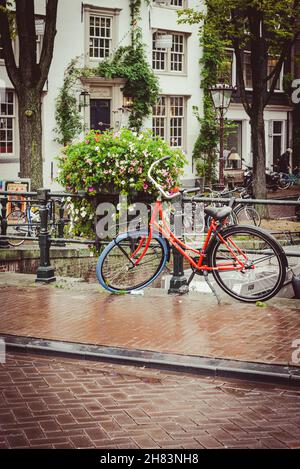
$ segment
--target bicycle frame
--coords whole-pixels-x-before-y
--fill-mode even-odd
[[[142,249],[142,251],[138,258],[134,263],[134,265],[138,265],[141,260],[145,255],[150,245],[153,234],[154,228],[156,228],[160,234],[166,238],[181,254],[190,264],[195,269],[199,271],[211,271],[215,270],[220,271],[241,271],[245,269],[245,265],[248,260],[248,258],[244,252],[231,240],[230,241],[232,245],[245,260],[243,263],[235,254],[231,247],[224,239],[216,221],[212,220],[201,250],[197,250],[187,245],[172,233],[164,216],[162,204],[160,200],[157,200],[153,211],[149,225],[149,232],[148,237],[142,236],[139,245],[131,255],[133,259]],[[217,236],[231,254],[234,260],[230,262],[222,262],[216,267],[207,266],[204,261],[206,256],[207,250],[212,237]],[[199,256],[199,260],[196,262],[187,252],[191,252]],[[157,222],[158,215],[160,216],[163,226]],[[146,243],[144,247],[145,240]]]

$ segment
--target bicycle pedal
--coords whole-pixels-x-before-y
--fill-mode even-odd
[[[178,294],[181,295],[183,295],[189,293],[189,286],[187,285],[182,285],[178,290]]]

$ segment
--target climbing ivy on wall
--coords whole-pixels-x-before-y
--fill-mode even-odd
[[[122,46],[117,49],[112,56],[102,62],[95,68],[90,68],[78,69],[76,72],[68,66],[64,84],[60,91],[56,106],[56,119],[57,125],[56,132],[60,139],[61,143],[68,143],[81,132],[78,123],[78,113],[75,103],[76,99],[75,96],[74,87],[70,86],[67,79],[70,72],[72,72],[74,78],[77,72],[77,79],[81,76],[87,77],[98,76],[104,77],[109,79],[114,78],[124,78],[125,82],[123,90],[124,95],[132,97],[132,106],[130,110],[129,123],[129,127],[140,132],[144,119],[150,115],[152,111],[152,107],[156,102],[159,92],[159,85],[158,80],[147,60],[145,49],[142,39],[142,31],[138,24],[140,20],[142,1],[145,1],[148,5],[150,0],[129,0],[131,19],[130,29],[131,43],[129,46]]]
[[[55,140],[60,144],[65,146],[71,142],[80,132],[82,129],[82,120],[78,108],[76,96],[76,85],[80,75],[80,71],[77,67],[77,57],[70,62],[70,63],[65,71],[63,85],[60,90],[56,102],[55,114],[56,124],[56,128],[54,129],[55,135]]]
[[[193,159],[199,176],[205,176],[207,184],[217,181],[216,172],[219,155],[218,151],[219,139],[219,130],[218,117],[214,108],[209,89],[212,85],[216,84],[221,78],[225,78],[228,71],[228,65],[225,52],[226,42],[220,36],[220,31],[213,31],[207,27],[204,20],[204,24],[199,33],[199,45],[202,50],[202,56],[200,60],[201,69],[200,86],[203,91],[203,114],[201,115],[198,107],[194,107],[194,112],[200,124],[200,131],[193,150]],[[194,20],[189,15],[189,10],[185,10],[179,12],[180,22],[194,24]],[[224,127],[230,127],[227,122]]]

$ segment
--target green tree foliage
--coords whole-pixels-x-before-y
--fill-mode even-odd
[[[217,150],[219,137],[219,130],[217,118],[209,92],[209,88],[218,81],[219,76],[223,68],[224,58],[224,48],[217,31],[210,31],[204,23],[200,36],[200,45],[202,48],[203,54],[200,60],[201,68],[201,87],[204,93],[203,104],[203,117],[201,118],[198,108],[194,108],[195,114],[200,124],[200,132],[195,144],[193,152],[193,158],[196,162],[196,168],[199,175],[205,177],[208,184],[212,182],[216,179],[216,164],[218,156]]]
[[[233,47],[236,55],[238,85],[241,99],[245,109],[250,118],[252,137],[252,143],[254,174],[254,190],[257,197],[266,197],[265,170],[266,152],[264,122],[263,113],[273,95],[284,63],[290,55],[292,47],[299,33],[300,7],[300,0],[205,0],[206,6],[206,13],[189,9],[180,12],[181,21],[193,24],[199,23],[201,29],[205,27],[207,34],[214,36],[218,30],[218,47]],[[251,63],[253,92],[251,100],[246,91],[243,72],[243,52],[246,48],[251,52]],[[268,73],[268,57],[277,57],[277,64],[272,71]]]

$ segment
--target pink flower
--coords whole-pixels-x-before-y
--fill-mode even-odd
[[[94,192],[95,189],[93,187],[89,187],[88,190],[89,193]]]
[[[149,187],[150,186],[146,183],[144,183],[143,188],[145,190],[147,190]]]
[[[134,172],[134,168],[132,167],[130,167],[128,171],[130,172],[128,173],[133,173]]]
[[[143,172],[143,168],[141,167],[139,167],[137,172],[139,173],[137,174],[141,174]]]

